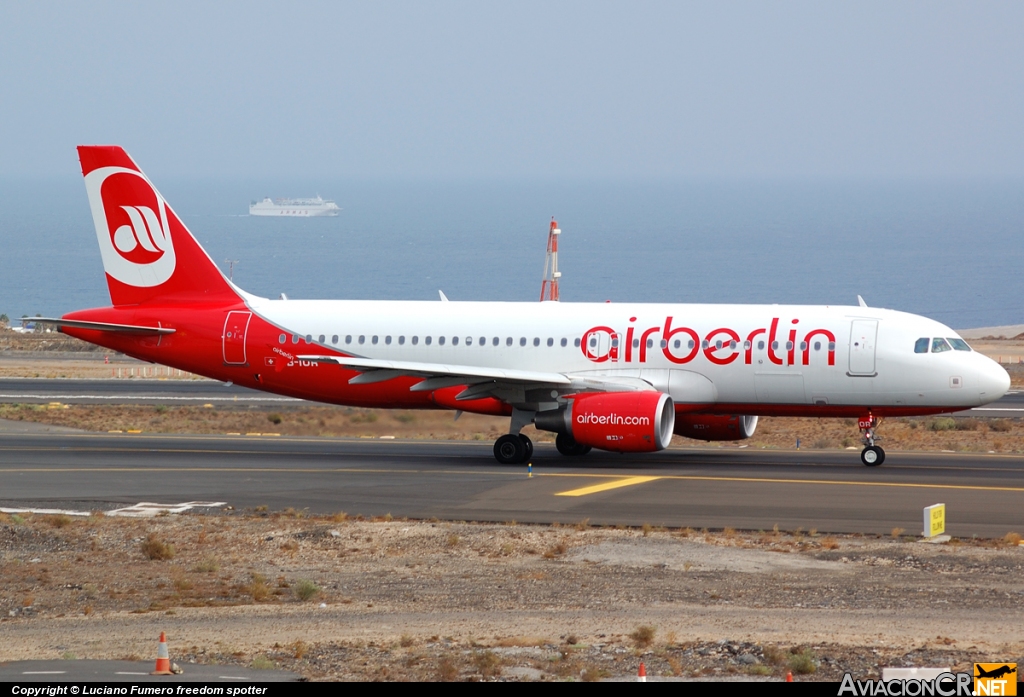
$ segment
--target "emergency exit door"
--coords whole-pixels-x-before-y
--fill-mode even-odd
[[[228,365],[243,365],[247,363],[245,343],[248,326],[251,319],[251,313],[242,311],[230,311],[227,316],[224,327],[222,341],[224,363]]]

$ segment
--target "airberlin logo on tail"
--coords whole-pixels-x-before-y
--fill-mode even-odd
[[[150,287],[162,284],[170,278],[175,268],[175,254],[169,226],[167,204],[148,180],[139,172],[121,167],[105,167],[90,172],[85,179],[104,266],[106,272],[120,282],[137,287]]]

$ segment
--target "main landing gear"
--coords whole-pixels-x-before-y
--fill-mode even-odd
[[[875,440],[874,431],[880,420],[869,413],[866,417],[859,419],[858,425],[861,431],[863,440],[865,447],[861,454],[861,459],[863,464],[870,467],[880,466],[885,461],[885,451],[879,446],[875,445]]]
[[[506,434],[497,439],[493,448],[494,456],[500,464],[521,464],[532,458],[534,450],[532,440],[523,434]]]

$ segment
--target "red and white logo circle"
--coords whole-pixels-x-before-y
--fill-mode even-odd
[[[148,180],[140,172],[120,167],[105,167],[90,172],[86,177],[86,186],[93,214],[105,270],[110,275],[121,282],[138,287],[151,287],[165,282],[173,273],[175,265],[174,249],[170,231],[166,203]]]

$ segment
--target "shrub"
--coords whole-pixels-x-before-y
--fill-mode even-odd
[[[945,417],[932,420],[929,424],[928,428],[933,431],[939,431],[954,430],[956,427],[956,419]]]
[[[816,671],[818,664],[815,654],[809,649],[798,649],[794,647],[791,652],[788,662],[788,667],[794,672],[798,674],[811,674]]]
[[[250,667],[256,670],[271,670],[277,667],[274,662],[264,655],[258,655],[253,659]]]
[[[977,431],[981,424],[980,420],[976,418],[961,418],[955,420],[955,430],[960,431]]]
[[[994,420],[989,423],[989,430],[997,432],[1010,432],[1013,428],[1013,424],[1008,420],[1001,419],[999,420]]]
[[[1015,532],[1008,532],[1003,539],[1007,544],[1014,546],[1018,546],[1020,543],[1022,538],[1020,534]]]
[[[47,523],[56,528],[62,528],[71,525],[72,521],[72,517],[62,514],[58,515],[47,516],[45,519]]]
[[[649,625],[640,625],[628,636],[634,641],[638,647],[643,648],[650,646],[653,641],[656,634],[656,628]]]
[[[168,560],[173,558],[175,553],[173,546],[158,539],[156,533],[150,533],[146,540],[141,545],[141,550],[145,557],[151,560]]]
[[[437,668],[437,676],[440,681],[449,682],[454,680],[458,675],[459,671],[453,660],[449,656],[444,656],[438,661]]]
[[[279,425],[283,420],[280,414],[276,413],[272,413],[267,415],[267,420],[275,425]]]
[[[320,592],[320,588],[312,580],[304,579],[299,581],[295,588],[295,595],[299,600],[304,602],[309,600],[316,596]]]
[[[501,672],[501,660],[493,651],[484,651],[473,654],[473,661],[474,665],[480,674],[486,678],[499,676]]]
[[[271,590],[266,578],[259,574],[253,574],[251,582],[246,588],[247,592],[250,594],[254,601],[258,602],[266,600],[269,596]]]

